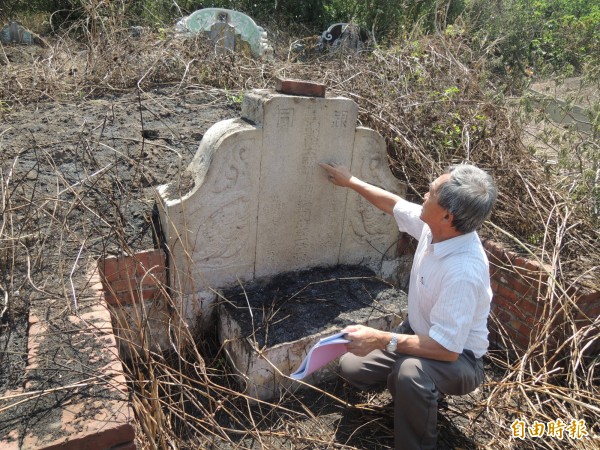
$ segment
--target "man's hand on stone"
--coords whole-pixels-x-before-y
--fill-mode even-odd
[[[375,349],[383,349],[389,340],[388,333],[372,328],[360,325],[353,325],[345,328],[342,332],[345,333],[345,338],[351,341],[346,344],[348,351],[358,356],[365,356]]]
[[[336,185],[344,187],[349,187],[352,176],[348,168],[342,165],[338,165],[337,163],[318,163],[322,168],[327,171],[329,181]]]

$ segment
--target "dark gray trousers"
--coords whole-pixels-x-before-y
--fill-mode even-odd
[[[455,362],[445,362],[405,355],[399,353],[377,350],[364,357],[359,357],[350,353],[344,354],[340,360],[340,375],[350,383],[362,389],[386,384],[394,399],[394,430],[395,446],[396,450],[421,449],[434,449],[437,441],[437,418],[438,400],[441,394],[462,395],[470,393],[480,385],[484,377],[482,360],[474,357],[473,353],[466,349]]]

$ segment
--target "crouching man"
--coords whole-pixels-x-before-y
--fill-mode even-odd
[[[479,168],[469,165],[454,166],[430,184],[422,205],[411,203],[395,195],[352,176],[348,169],[341,165],[320,163],[333,184],[352,189],[381,210],[394,216],[401,231],[408,233],[419,240],[411,271],[408,296],[408,318],[395,333],[357,325],[345,328],[348,352],[340,360],[340,375],[353,385],[362,388],[386,383],[394,399],[394,433],[396,449],[432,449],[436,447],[438,398],[443,394],[462,395],[472,392],[484,379],[482,358],[488,347],[487,322],[492,294],[490,284],[488,260],[476,231],[489,216],[497,196],[497,189],[491,177]]]

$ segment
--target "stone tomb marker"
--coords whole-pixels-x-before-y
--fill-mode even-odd
[[[205,133],[198,150],[179,182],[157,188],[161,223],[170,253],[170,286],[179,294],[181,313],[189,324],[207,328],[214,323],[212,312],[218,296],[224,290],[283,273],[319,267],[350,265],[367,267],[383,278],[396,279],[398,264],[395,248],[400,233],[393,218],[379,211],[352,191],[332,185],[318,162],[336,162],[347,165],[356,176],[403,195],[404,189],[389,171],[384,139],[373,130],[356,126],[358,109],[354,101],[341,97],[328,98],[289,95],[269,90],[254,90],[245,96],[242,105],[242,118],[225,120],[214,125]],[[290,386],[290,380],[281,379],[277,371],[284,373],[301,362],[309,345],[332,329],[323,330],[290,343],[279,343],[273,348],[264,349],[259,357],[252,347],[247,345],[235,312],[238,308],[220,309],[219,331],[235,366],[244,376],[248,374],[247,392],[259,398],[268,399]],[[369,309],[369,324],[388,328],[398,323],[402,314],[402,304],[390,312],[390,307]]]
[[[224,120],[211,127],[204,136],[196,154],[183,176],[186,182],[160,186],[158,190],[160,216],[170,254],[171,287],[181,294],[186,321],[193,323],[200,317],[205,324],[216,296],[215,290],[257,278],[310,267],[355,264],[367,266],[384,278],[394,278],[397,267],[395,248],[399,233],[393,218],[377,210],[353,192],[331,185],[318,162],[333,161],[347,165],[360,178],[401,194],[404,188],[390,172],[383,138],[373,130],[357,126],[357,105],[346,97],[320,98],[287,95],[267,90],[255,90],[245,96],[242,105],[242,119]]]
[[[203,32],[215,43],[217,52],[221,53],[247,48],[254,58],[272,58],[273,49],[268,42],[266,31],[255,23],[253,19],[245,14],[233,10],[218,8],[205,8],[195,12],[188,16],[181,19],[175,26],[179,34],[190,37]]]
[[[20,23],[16,22],[11,22],[4,26],[0,31],[0,42],[5,43],[31,44],[35,44],[35,40],[31,32],[25,29]]]

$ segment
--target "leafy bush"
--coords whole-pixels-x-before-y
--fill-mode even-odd
[[[596,0],[500,0],[496,2],[489,2],[485,0],[468,0],[465,17],[475,40],[484,46],[492,45],[506,70],[517,70],[524,74],[532,70],[542,75],[558,73],[566,76],[583,72],[586,66],[598,66],[600,61],[600,6]]]

